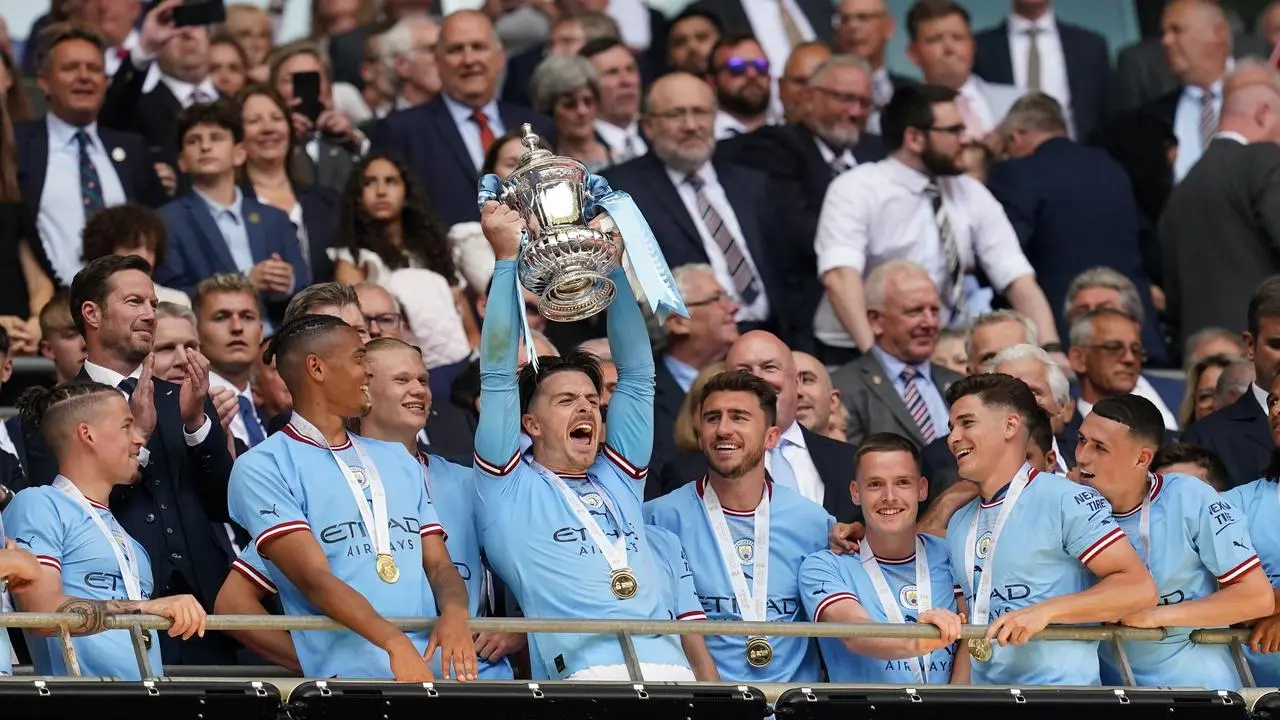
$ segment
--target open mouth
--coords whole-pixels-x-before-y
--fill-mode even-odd
[[[885,517],[891,517],[899,515],[905,512],[905,508],[882,508],[876,511],[877,515]]]
[[[973,448],[966,448],[962,449],[958,449],[953,452],[957,460],[958,461],[962,460],[968,456],[973,452]]]
[[[569,434],[571,442],[575,445],[591,445],[594,438],[594,427],[591,423],[585,422],[581,422],[571,427]]]
[[[713,450],[718,455],[727,456],[737,452],[741,449],[741,445],[733,442],[723,441],[715,444]]]
[[[1093,479],[1097,476],[1093,472],[1086,470],[1082,468],[1078,468],[1078,475],[1081,481],[1088,481]]]
[[[425,403],[415,401],[415,402],[402,403],[402,407],[417,415],[425,415]]]

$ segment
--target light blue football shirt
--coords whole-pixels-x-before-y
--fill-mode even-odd
[[[1097,555],[1126,536],[1113,519],[1108,502],[1093,489],[1075,483],[1062,476],[1030,470],[1030,480],[1006,522],[998,543],[990,606],[992,620],[1009,611],[1024,608],[1053,597],[1079,592],[1093,585],[1095,579],[1086,566]],[[971,683],[992,685],[1100,685],[1098,643],[1086,641],[1054,641],[995,647],[991,662],[972,662]],[[948,525],[946,542],[954,572],[964,590],[970,613],[974,612],[974,588],[989,558],[992,532],[1006,491],[1002,490],[988,503],[979,496],[954,514]],[[975,554],[976,574],[965,567],[967,537],[975,515],[979,520]]]
[[[522,458],[519,437],[521,412],[516,370],[519,317],[524,304],[517,294],[515,261],[497,261],[482,334],[480,419],[475,441],[475,484],[480,500],[478,507],[480,535],[490,565],[509,587],[527,617],[621,620],[668,620],[667,561],[655,553],[643,531],[642,497],[652,446],[654,365],[645,323],[624,272],[616,269],[609,277],[617,287],[618,298],[607,310],[607,332],[619,379],[609,405],[605,447],[584,477],[563,476],[610,538],[625,537],[628,564],[638,581],[637,595],[623,601],[612,594],[610,565],[556,487]],[[562,679],[587,668],[625,664],[621,646],[614,635],[541,634],[530,644],[534,668],[552,679]],[[638,635],[632,638],[639,662],[688,666],[677,636]],[[607,511],[606,496],[621,518]]]
[[[3,513],[7,532],[18,546],[35,554],[41,564],[60,571],[63,591],[67,596],[101,601],[129,599],[115,552],[79,502],[52,486],[26,488],[18,493]],[[72,638],[82,675],[111,677],[135,681],[141,679],[129,631],[109,630],[96,634]],[[144,599],[151,599],[153,580],[149,557],[144,548],[123,529],[106,506],[90,501],[91,505],[112,532],[116,542],[129,542],[137,562],[141,592]],[[36,637],[27,632],[27,643],[32,649],[37,672],[44,675],[68,676],[57,637]],[[151,645],[148,656],[153,674],[163,675],[163,667],[157,632],[150,631]]]
[[[1251,540],[1269,580],[1273,588],[1280,587],[1280,484],[1273,480],[1262,478],[1222,493],[1222,498],[1233,507],[1235,514],[1243,514],[1248,526]],[[1280,653],[1263,654],[1255,653],[1246,648],[1246,655],[1257,686],[1262,687],[1280,687]]]
[[[822,621],[825,610],[843,601],[858,602],[874,622],[888,623],[889,619],[859,555],[838,555],[827,549],[807,556],[801,566],[798,585],[806,612],[816,621]],[[910,686],[917,682],[907,659],[885,660],[850,653],[839,638],[818,638],[830,682],[877,683]],[[957,595],[962,591],[955,580],[945,541],[930,535],[921,535],[928,558],[930,583],[933,607],[958,612]],[[916,555],[914,551],[909,557],[897,559],[876,558],[889,589],[896,601],[905,622],[916,623],[918,615],[916,588]],[[922,663],[928,684],[950,684],[957,644],[933,651]]]
[[[1150,548],[1144,547],[1140,532],[1141,506],[1114,517],[1148,567],[1158,586],[1161,606],[1203,599],[1261,564],[1253,548],[1244,514],[1197,477],[1175,474],[1154,477],[1149,495]],[[1188,637],[1194,628],[1167,628],[1167,637],[1161,642],[1125,642],[1125,649],[1138,686],[1201,687],[1212,690],[1237,690],[1241,685],[1227,646],[1193,644]],[[1110,643],[1101,646],[1103,684],[1122,684]]]
[[[685,551],[678,537],[673,533],[663,528],[647,524],[643,529],[654,549],[655,554],[666,561],[666,568],[668,572],[668,609],[669,619],[688,620],[707,620],[706,616],[696,592],[692,569]]]
[[[8,632],[0,628],[0,675],[12,675],[13,654]],[[8,612],[13,610],[8,593],[4,592],[0,598],[0,611]],[[0,539],[7,538],[4,531],[3,521],[0,517]],[[29,551],[29,547],[23,549]]]
[[[254,537],[259,547],[268,540],[292,532],[309,531],[322,547],[334,576],[365,596],[382,616],[437,616],[436,602],[423,567],[420,537],[444,533],[424,485],[419,463],[398,444],[353,436],[378,471],[386,495],[391,552],[401,573],[398,582],[386,583],[376,574],[376,553],[343,475],[330,452],[301,434],[290,424],[237,459],[231,475],[228,494],[231,517]],[[345,631],[296,631],[291,634],[304,674],[309,677],[392,678],[387,653],[353,632]],[[289,615],[317,615],[322,614],[274,564],[267,574],[280,592],[283,609]],[[354,468],[358,480],[365,475],[350,440],[335,451]],[[429,633],[415,631],[407,635],[425,653]],[[439,673],[439,653],[430,660],[433,671]]]
[[[769,483],[770,503],[767,621],[805,621],[806,615],[798,590],[798,575],[803,558],[827,546],[828,531],[834,520],[820,507],[794,491],[775,483]],[[705,477],[645,504],[646,519],[650,524],[670,530],[681,540],[693,571],[694,584],[708,620],[739,620],[743,618],[702,502]],[[819,680],[821,671],[816,642],[806,637],[774,637],[768,639],[774,650],[772,662],[760,669],[747,663],[745,636],[706,636],[707,645],[723,681],[810,682]],[[754,510],[744,511],[722,508],[750,588],[754,558]]]

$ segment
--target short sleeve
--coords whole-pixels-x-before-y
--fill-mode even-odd
[[[270,594],[278,594],[278,588],[269,577],[265,559],[257,551],[256,544],[250,544],[245,547],[237,558],[232,563],[232,570],[237,572],[264,591]]]
[[[1060,505],[1063,550],[1075,557],[1086,566],[1107,548],[1126,537],[1125,533],[1113,519],[1111,507],[1105,498],[1091,488],[1084,486],[1076,486],[1064,489],[1058,496]]]
[[[439,519],[433,502],[426,488],[425,475],[426,470],[419,461],[412,460],[415,470],[425,481],[413,484],[416,488],[418,516],[420,524],[419,535],[424,538],[431,535],[438,535],[447,540],[447,534]]]
[[[253,537],[259,550],[263,543],[292,532],[311,530],[291,478],[287,478],[277,465],[278,461],[274,454],[265,452],[243,454],[234,464],[229,481],[228,499],[231,518]],[[300,453],[294,460],[302,466],[292,472],[307,472],[305,455]],[[330,463],[332,458],[325,457]]]
[[[837,557],[827,549],[807,556],[801,565],[798,578],[799,590],[806,612],[813,621],[818,622],[822,621],[822,615],[828,608],[845,601],[860,602],[851,583],[843,578],[837,565]]]
[[[5,532],[7,537],[13,539],[17,547],[35,555],[41,564],[60,572],[65,540],[65,528],[52,492],[60,492],[47,487],[25,489],[16,495],[4,512]],[[84,522],[91,522],[86,516]]]
[[[1250,537],[1247,520],[1243,509],[1230,503],[1226,496],[1214,493],[1210,487],[1196,488],[1196,502],[1193,510],[1196,514],[1196,545],[1201,561],[1217,578],[1221,586],[1230,584],[1261,564]]]
[[[874,193],[863,187],[862,176],[868,173],[879,173],[873,165],[858,168],[843,174],[832,181],[824,197],[815,235],[814,242],[819,278],[830,270],[846,267],[863,272],[866,266],[870,207]]]

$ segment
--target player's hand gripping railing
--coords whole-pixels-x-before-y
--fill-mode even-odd
[[[779,622],[682,621],[675,620],[628,621],[510,618],[473,618],[470,627],[477,632],[613,634],[619,637],[631,680],[643,680],[631,640],[634,635],[706,635],[910,638],[938,638],[938,629],[926,624],[858,624]],[[1032,638],[1032,642],[1086,640],[1112,643],[1125,685],[1135,684],[1122,641],[1160,641],[1166,637],[1163,629],[1142,629],[1119,626],[1063,625],[1046,627]],[[324,616],[212,615],[207,618],[207,630],[341,630],[345,627]],[[64,660],[71,675],[80,675],[70,635],[84,625],[81,615],[50,613],[0,613],[0,627],[57,629]],[[167,630],[172,621],[158,616],[127,614],[107,617],[106,628],[129,630],[142,678],[154,677],[144,641],[143,630]],[[1243,643],[1251,632],[1243,629],[1202,629],[1191,632],[1192,643],[1229,645],[1243,688],[1256,685],[1245,658]],[[387,620],[404,630],[430,630],[438,618],[391,617]],[[964,625],[961,640],[985,637],[986,626]]]

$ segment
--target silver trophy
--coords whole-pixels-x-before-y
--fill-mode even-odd
[[[528,229],[518,257],[518,276],[522,285],[539,297],[538,311],[550,321],[567,322],[588,318],[607,308],[616,295],[616,287],[608,276],[619,265],[622,247],[620,234],[613,230],[607,216],[603,216],[598,229],[587,224],[586,213],[588,169],[574,158],[558,156],[539,147],[540,140],[528,123],[522,125],[522,143],[526,149],[519,164],[504,183],[500,201],[521,214]]]

